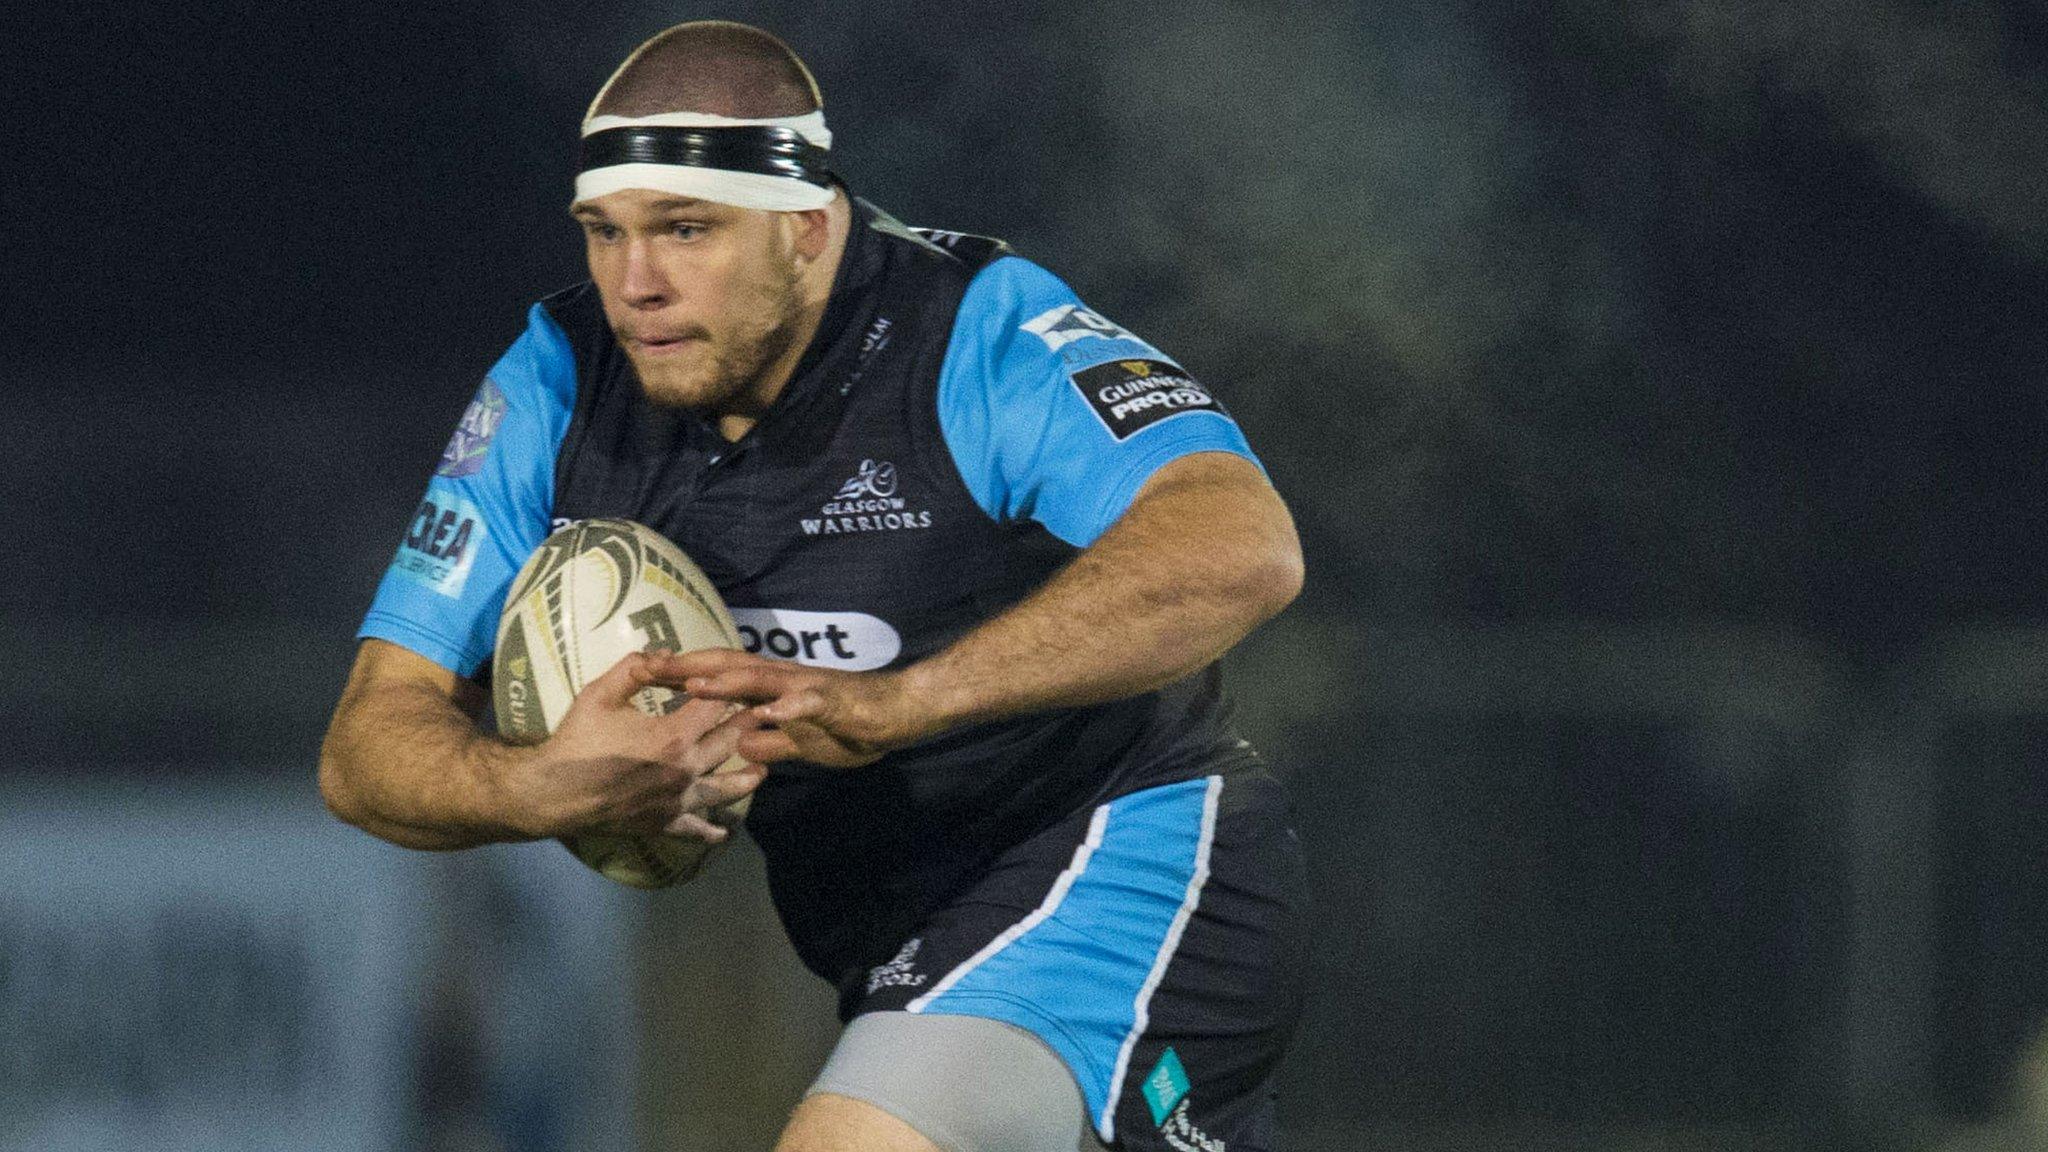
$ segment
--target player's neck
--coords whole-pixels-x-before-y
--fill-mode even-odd
[[[786,388],[818,332],[829,303],[830,293],[844,256],[851,225],[851,206],[843,190],[838,192],[830,208],[827,250],[804,270],[799,288],[802,300],[795,330],[781,354],[764,368],[750,394],[754,402],[749,412],[721,414],[716,422],[720,435],[728,441],[741,440]]]

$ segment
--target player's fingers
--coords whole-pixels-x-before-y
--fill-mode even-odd
[[[727,749],[726,755],[730,756],[739,739],[749,733],[765,726],[765,721],[750,709],[736,703],[724,703],[724,707],[730,711],[719,724],[699,739],[708,747],[719,747]],[[728,737],[734,742],[730,745],[723,743]],[[722,762],[723,757],[718,761],[711,761],[713,765]]]
[[[741,767],[697,777],[683,790],[683,806],[685,811],[707,813],[751,794],[766,777],[766,769],[759,764],[749,763]]]
[[[635,652],[627,654],[603,674],[586,684],[579,695],[579,699],[587,697],[598,704],[610,707],[626,706],[634,694],[656,682],[653,678],[648,654]]]
[[[690,742],[711,733],[736,712],[741,710],[741,706],[729,701],[695,697],[686,697],[681,705],[667,715],[656,718],[656,724],[665,737],[672,742]]]
[[[707,733],[700,735],[689,733],[669,743],[663,760],[674,770],[689,776],[696,776],[715,769],[733,756],[744,729],[736,726],[718,725]]]
[[[710,648],[685,653],[661,652],[653,662],[653,667],[664,683],[682,687],[688,678],[709,676],[728,671],[768,663],[765,658],[732,649]]]
[[[758,764],[766,764],[802,758],[795,740],[786,732],[775,729],[762,729],[745,734],[738,743],[738,754]]]
[[[764,721],[776,724],[784,724],[796,721],[822,721],[830,711],[830,700],[816,688],[806,687],[765,703],[751,710]]]
[[[881,758],[881,752],[857,740],[849,739],[843,734],[829,730],[812,721],[796,721],[774,729],[787,737],[794,752],[792,757],[831,767],[852,768],[872,763]],[[746,753],[744,741],[741,750]]]
[[[662,830],[671,835],[700,840],[710,844],[719,844],[730,836],[729,830],[696,813],[686,811],[673,818]]]
[[[721,702],[726,711],[719,726],[732,728],[742,733],[755,730],[765,726],[768,722],[755,710],[737,702]]]
[[[787,692],[794,680],[803,674],[798,668],[763,661],[749,666],[729,668],[709,675],[688,677],[684,682],[685,689],[693,695],[745,703],[756,703],[773,700]]]

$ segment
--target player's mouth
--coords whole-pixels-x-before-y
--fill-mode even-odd
[[[637,335],[629,338],[629,342],[642,354],[657,357],[677,352],[698,338],[692,335],[683,335],[670,337],[641,336]]]

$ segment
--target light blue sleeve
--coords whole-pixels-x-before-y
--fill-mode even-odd
[[[1168,461],[1196,452],[1225,451],[1258,463],[1239,427],[1208,391],[1157,349],[1083,306],[1071,289],[1054,275],[1027,260],[1009,255],[981,270],[963,298],[937,387],[940,427],[955,464],[979,506],[996,520],[1033,519],[1076,548],[1088,546],[1124,513],[1147,478]]]
[[[498,618],[513,577],[550,529],[556,457],[573,409],[576,367],[566,336],[538,304],[529,313],[529,326],[487,375],[452,436],[398,547],[358,635],[397,643],[464,676],[472,675],[493,652]]]

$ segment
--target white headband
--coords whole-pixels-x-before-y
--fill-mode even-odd
[[[834,190],[791,177],[676,164],[625,163],[579,172],[575,186],[575,202],[584,202],[627,188],[654,190],[737,206],[774,211],[801,211],[823,208],[833,200]],[[758,126],[788,128],[818,148],[829,148],[832,137],[821,109],[798,116],[766,118],[734,118],[705,113],[679,112],[637,117],[599,115],[586,118],[580,134],[584,137],[611,129],[641,127],[713,128]]]

